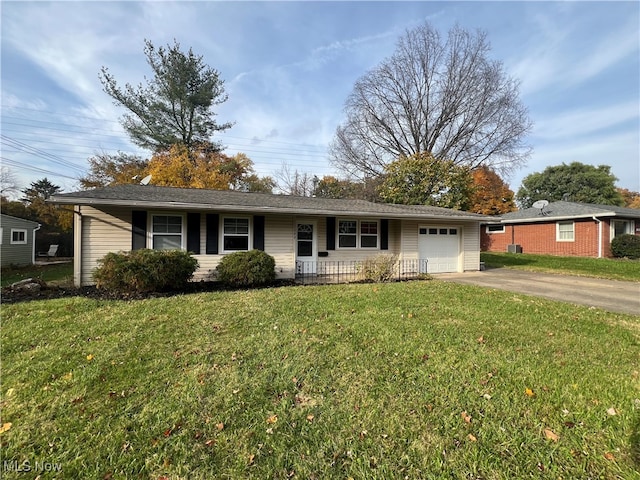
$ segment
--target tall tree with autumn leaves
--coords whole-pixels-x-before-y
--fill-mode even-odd
[[[472,172],[473,184],[472,192],[470,196],[469,211],[480,214],[491,215],[498,215],[517,210],[514,198],[514,193],[496,172],[487,166],[482,166],[477,168]]]
[[[149,161],[147,172],[152,176],[153,185],[181,187],[266,192],[271,192],[275,182],[269,177],[259,178],[253,168],[253,163],[244,153],[239,153],[234,156],[229,156],[214,150],[204,149],[195,149],[189,150],[184,144],[175,144],[168,151],[155,154]]]

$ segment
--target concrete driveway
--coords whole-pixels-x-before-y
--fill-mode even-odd
[[[474,272],[438,274],[433,277],[440,280],[523,293],[571,303],[591,306],[614,312],[618,312],[636,315],[640,315],[640,282],[631,282],[607,280],[593,278],[531,272],[504,268],[491,268],[484,271]]]

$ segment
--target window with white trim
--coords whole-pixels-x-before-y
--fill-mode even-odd
[[[575,240],[574,221],[566,221],[564,222],[556,222],[556,240],[560,242],[572,242]]]
[[[11,244],[27,244],[27,230],[25,229],[11,229]]]
[[[222,239],[223,251],[229,252],[236,251],[246,251],[250,249],[250,231],[249,218],[244,217],[235,218],[229,217],[223,219]]]
[[[378,248],[378,221],[360,221],[360,244],[361,248]]]
[[[339,248],[357,248],[357,232],[358,232],[356,220],[338,220],[338,244]]]
[[[150,233],[151,239],[151,248],[155,250],[168,250],[183,249],[185,244],[184,239],[184,217],[181,215],[169,215],[163,214],[161,215],[151,214],[151,229]]]
[[[379,242],[379,222],[374,220],[364,220],[360,221],[347,219],[345,220],[338,220],[338,248],[359,248],[374,249],[378,248]]]
[[[496,224],[492,225],[487,223],[486,228],[486,233],[490,234],[499,233],[504,233],[505,231],[505,226],[500,224]]]
[[[612,226],[611,239],[612,239],[620,235],[633,233],[633,228],[630,221],[626,220],[612,220],[611,225]]]

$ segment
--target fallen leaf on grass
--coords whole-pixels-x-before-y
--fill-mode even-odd
[[[526,388],[525,390],[525,394],[530,397],[536,396],[533,390],[529,388]]]
[[[477,439],[474,435],[470,433],[467,437],[469,441],[474,442],[478,441],[477,440]]]
[[[617,415],[617,412],[615,408],[613,407],[611,407],[606,411],[608,415],[613,416]]]
[[[92,361],[94,359],[94,355],[93,354],[89,354],[89,356],[88,354],[86,358],[87,360],[88,361]]]
[[[2,424],[0,427],[0,433],[3,433],[7,431],[12,428],[12,423],[10,422],[9,422]]]
[[[462,411],[464,412],[461,412],[461,417],[466,423],[470,424],[472,420],[472,417],[469,415],[468,415],[466,411]]]
[[[266,421],[269,424],[274,424],[276,423],[278,419],[277,415],[272,415],[267,418]]]
[[[216,444],[216,440],[210,439],[211,440],[207,440],[204,444],[206,445],[204,446],[210,447]]]
[[[217,430],[221,431],[223,430],[225,426],[224,423],[220,422],[221,423],[217,423],[216,426]]]
[[[306,416],[306,418],[308,422],[312,423],[314,419],[314,415],[310,414]]]
[[[615,456],[610,452],[606,452],[604,455],[604,458],[611,461],[615,460]]]
[[[256,455],[253,454],[249,455],[248,462],[249,465],[253,465],[254,463],[255,456]]]
[[[486,343],[486,342],[483,336],[480,336],[477,340],[477,341],[479,344],[483,344]]]
[[[559,436],[550,429],[546,428],[544,431],[545,438],[554,442],[558,442],[559,438]]]

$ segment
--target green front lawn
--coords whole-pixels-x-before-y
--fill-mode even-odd
[[[640,281],[640,260],[576,257],[565,257],[545,255],[483,252],[480,259],[489,267],[502,267],[551,273],[588,276],[615,280],[634,281]]]
[[[2,306],[2,455],[7,479],[26,478],[5,466],[48,462],[62,469],[56,474],[32,471],[31,477],[117,479],[299,478],[303,479],[476,478],[637,478],[640,465],[640,317],[613,313],[511,293],[432,280],[403,283],[289,287],[240,292],[215,292],[127,302],[70,298]]]

